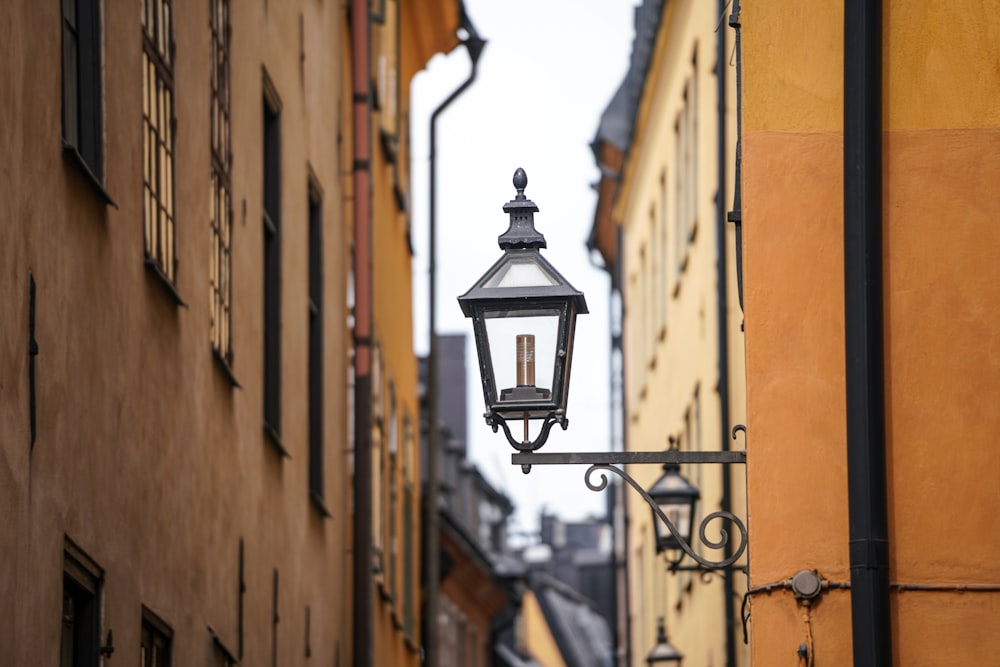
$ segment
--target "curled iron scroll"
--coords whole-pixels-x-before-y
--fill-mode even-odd
[[[729,531],[719,527],[720,538],[716,541],[707,537],[706,530],[709,523],[715,519],[731,522],[740,531],[740,541],[731,556],[719,561],[708,560],[696,553],[684,540],[677,529],[643,488],[623,469],[611,464],[593,464],[587,469],[584,478],[587,487],[593,491],[603,491],[607,486],[609,480],[604,471],[612,471],[630,485],[636,492],[640,494],[656,515],[667,527],[685,553],[704,567],[712,569],[727,567],[740,558],[747,547],[748,535],[746,527],[738,517],[728,511],[716,511],[706,516],[701,522],[698,532],[701,542],[711,549],[716,550],[724,548],[730,541]],[[598,471],[600,480],[595,483],[591,478]]]

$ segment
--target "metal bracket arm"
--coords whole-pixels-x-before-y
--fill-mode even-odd
[[[612,472],[629,484],[648,504],[659,520],[663,522],[686,554],[706,569],[711,570],[729,567],[742,555],[748,545],[748,534],[745,524],[735,515],[726,511],[713,512],[703,519],[699,528],[698,535],[703,544],[714,550],[723,549],[730,541],[730,533],[720,526],[718,540],[709,539],[706,534],[706,528],[711,521],[718,519],[729,523],[738,530],[740,537],[738,544],[730,556],[719,561],[712,561],[704,558],[685,542],[679,531],[645,490],[620,466],[632,464],[665,464],[669,463],[716,464],[746,464],[746,451],[709,451],[683,452],[675,450],[653,452],[600,452],[546,453],[524,452],[512,454],[512,463],[520,466],[527,475],[532,465],[562,465],[571,464],[590,465],[584,476],[584,482],[592,491],[603,491],[608,485],[607,471]],[[600,471],[600,480],[594,483],[590,477]]]
[[[571,464],[594,465],[665,464],[669,463],[684,464],[746,464],[746,451],[741,450],[717,451],[688,451],[666,450],[650,452],[584,452],[552,453],[521,452],[512,454],[512,464],[517,465],[558,465]]]

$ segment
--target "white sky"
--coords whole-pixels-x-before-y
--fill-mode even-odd
[[[524,167],[529,179],[525,194],[540,207],[534,222],[549,244],[543,255],[586,297],[590,314],[578,317],[568,412],[569,430],[553,429],[543,451],[610,451],[608,275],[591,263],[585,244],[594,218],[598,172],[590,147],[603,112],[626,73],[632,46],[635,0],[465,0],[469,16],[487,45],[480,59],[476,81],[437,118],[437,332],[467,334],[469,457],[495,487],[507,494],[516,506],[512,530],[536,530],[543,507],[567,521],[604,513],[607,492],[591,492],[584,483],[585,466],[535,466],[527,476],[509,462],[512,450],[502,433],[494,434],[482,418],[484,408],[470,320],[464,318],[456,300],[502,255],[495,239],[507,229],[509,219],[501,207],[516,194],[511,181],[516,167]],[[465,47],[459,47],[446,56],[436,56],[416,78],[412,90],[413,219],[415,348],[421,356],[428,352],[428,284],[429,150],[430,113],[467,78],[471,66]]]

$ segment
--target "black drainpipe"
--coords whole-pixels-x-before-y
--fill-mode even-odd
[[[855,667],[891,666],[891,636],[889,598],[889,552],[886,484],[882,284],[881,187],[881,46],[882,14],[881,0],[845,0],[844,20],[844,197],[845,339],[846,409],[853,657]]]
[[[716,71],[718,115],[716,214],[718,355],[718,390],[720,405],[720,419],[721,449],[726,452],[730,447],[729,431],[730,427],[728,339],[727,302],[727,209],[725,201],[727,160],[726,85],[726,30],[719,27],[716,31]],[[734,573],[732,568],[723,568],[723,583],[726,663],[727,667],[735,667],[736,663],[734,636],[735,629],[734,594]],[[723,465],[721,511],[731,512],[731,479],[728,467]],[[729,0],[717,0],[717,15],[724,16]],[[727,559],[732,553],[732,544],[726,541],[723,554]]]
[[[471,69],[468,76],[432,113],[430,120],[429,191],[429,235],[428,246],[429,268],[428,292],[429,306],[429,352],[427,362],[428,429],[427,448],[427,493],[422,505],[424,516],[424,556],[425,590],[423,614],[423,637],[424,663],[434,666],[440,663],[438,633],[440,562],[439,523],[439,495],[440,473],[439,453],[441,449],[440,423],[439,350],[436,319],[437,290],[436,251],[437,226],[436,201],[437,184],[436,168],[437,118],[476,80],[478,60],[486,42],[479,36],[465,10],[464,3],[460,3],[460,26],[467,34],[462,43],[467,48],[471,62]]]

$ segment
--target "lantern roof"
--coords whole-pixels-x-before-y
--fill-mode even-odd
[[[646,661],[649,666],[670,663],[679,664],[683,658],[683,654],[669,642],[666,634],[664,621],[661,616],[658,622],[657,635],[657,643],[647,656]]]
[[[505,254],[464,294],[458,298],[464,314],[469,318],[472,314],[472,305],[477,302],[488,301],[504,302],[508,305],[514,305],[518,302],[548,298],[573,301],[577,314],[589,313],[583,293],[575,288],[538,252],[547,245],[544,236],[535,229],[533,216],[538,210],[537,206],[523,194],[528,180],[524,170],[519,168],[515,173],[513,181],[517,192],[516,198],[503,205],[504,211],[510,214],[510,225],[507,231],[498,238],[498,244]]]
[[[700,490],[691,484],[680,472],[680,467],[676,464],[665,464],[663,474],[648,491],[649,495],[658,502],[663,502],[664,498],[687,498],[700,499]]]

